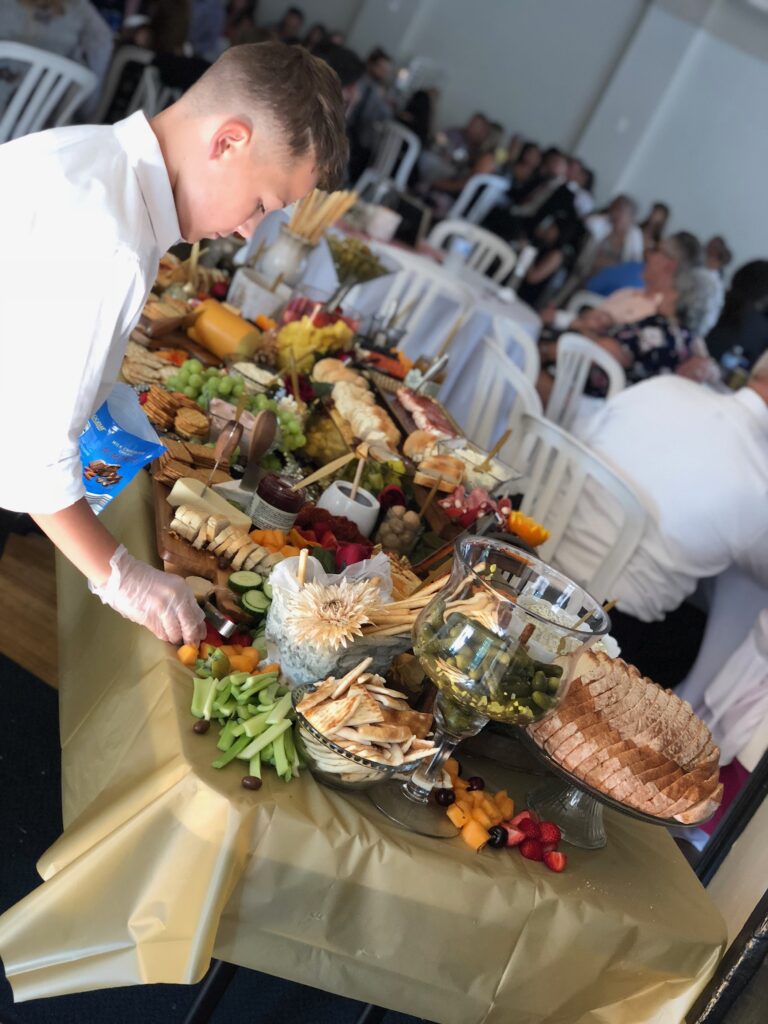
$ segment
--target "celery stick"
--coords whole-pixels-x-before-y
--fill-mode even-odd
[[[242,671],[238,671],[231,674],[231,678],[232,682],[238,686],[242,686],[249,677],[249,673]]]
[[[228,718],[232,716],[238,707],[237,703],[233,700],[229,700],[223,704],[219,702],[219,709],[222,716]]]
[[[249,737],[254,738],[266,731],[270,724],[268,721],[267,716],[263,715],[257,715],[243,723],[244,733]]]
[[[279,723],[270,727],[262,734],[253,740],[242,752],[241,756],[245,759],[249,759],[257,753],[261,752],[279,736],[283,734],[291,725],[290,721],[284,720]]]
[[[216,688],[216,681],[213,677],[209,682],[209,688],[203,708],[203,718],[210,720],[212,716],[213,706],[217,691]]]
[[[230,748],[212,763],[212,767],[219,769],[225,766],[237,757],[250,741],[247,736],[241,736],[234,742]]]
[[[286,776],[286,781],[290,780],[293,776],[298,774],[297,769],[297,758],[292,729],[286,731],[283,738],[284,740],[285,753],[288,764],[288,772]]]
[[[216,700],[218,704],[226,703],[230,696],[231,692],[231,683],[226,683],[228,684],[224,687],[217,686],[217,691]]]
[[[244,709],[241,705],[239,708],[239,713],[245,715],[247,711],[247,716],[253,716],[260,713],[260,706],[248,703]]]
[[[230,675],[225,675],[222,679],[217,681],[217,690],[222,691],[226,688],[230,688],[234,678]]]
[[[273,746],[274,766],[278,776],[282,777],[289,772],[289,764],[286,756],[284,734],[282,734],[273,741]]]
[[[261,757],[259,753],[250,758],[249,769],[249,774],[258,778],[261,778]]]
[[[273,709],[269,714],[267,718],[268,724],[273,725],[285,718],[292,705],[291,693],[286,693],[278,700]]]
[[[193,680],[193,696],[191,706],[191,713],[198,718],[202,718],[205,701],[207,697],[209,688],[209,680],[196,677]]]
[[[273,683],[265,689],[260,692],[258,698],[260,704],[270,704],[274,703],[277,688],[277,684]]]
[[[236,737],[234,736],[233,731],[235,725],[234,721],[230,721],[225,724],[220,733],[217,748],[224,753],[230,749]]]
[[[242,703],[248,701],[256,694],[275,684],[276,677],[276,673],[268,673],[261,677],[255,682],[249,682],[242,688],[238,697],[238,701]],[[258,677],[252,677],[254,680]]]
[[[232,731],[233,736],[239,737],[244,735],[244,723],[239,721],[234,727]]]
[[[267,764],[274,765],[273,744],[269,743],[264,749],[261,753],[262,761]]]

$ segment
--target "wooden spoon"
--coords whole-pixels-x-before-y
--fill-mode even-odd
[[[276,414],[271,410],[263,410],[256,415],[251,434],[251,439],[248,453],[246,470],[242,479],[241,488],[253,491],[257,485],[260,472],[260,460],[268,452],[274,441],[276,435],[278,423]]]

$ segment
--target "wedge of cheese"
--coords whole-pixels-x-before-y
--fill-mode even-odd
[[[175,508],[183,504],[191,505],[206,510],[209,516],[217,515],[226,518],[230,524],[238,529],[247,531],[251,529],[251,522],[249,517],[200,481],[192,478],[180,478],[174,485],[167,499],[170,505]]]

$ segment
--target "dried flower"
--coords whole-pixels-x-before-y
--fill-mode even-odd
[[[368,612],[381,601],[378,584],[370,580],[351,581],[346,579],[337,584],[325,585],[313,582],[308,583],[290,601],[290,607],[285,618],[286,626],[296,633],[296,641],[327,647],[333,650],[347,646],[354,637],[362,635],[362,626],[370,621]]]

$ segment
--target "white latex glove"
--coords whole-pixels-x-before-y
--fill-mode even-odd
[[[89,582],[89,589],[122,616],[147,628],[159,639],[173,643],[199,643],[206,634],[204,615],[188,585],[178,576],[158,570],[134,558],[120,544],[110,562],[111,576],[100,589]]]

